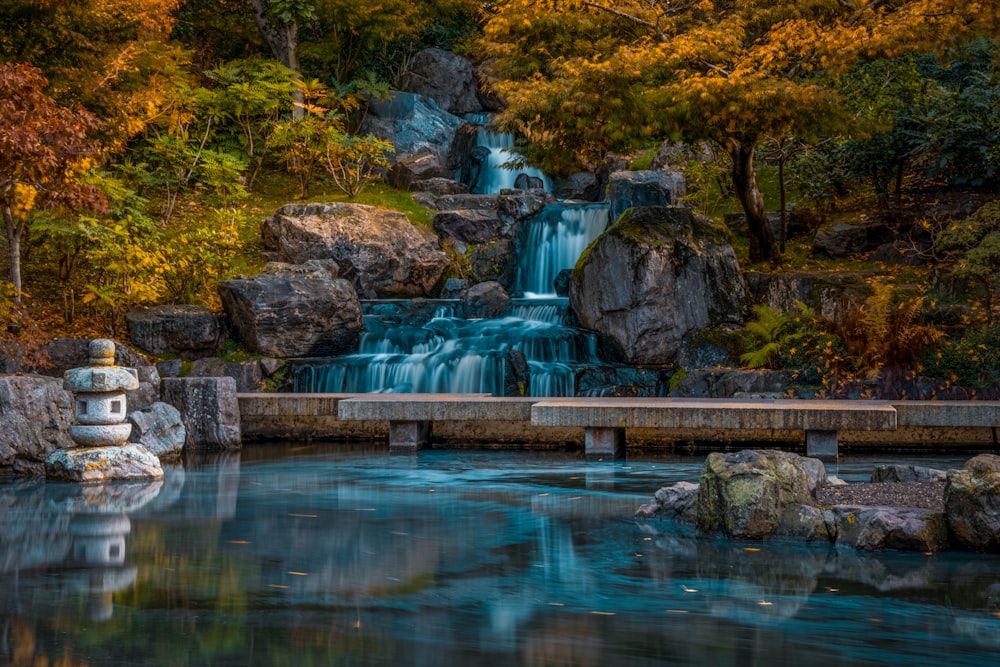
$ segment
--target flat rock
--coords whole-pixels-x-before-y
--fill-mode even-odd
[[[134,443],[120,446],[61,449],[54,452],[45,460],[46,476],[51,479],[75,482],[93,482],[109,480],[130,480],[163,478],[163,472],[158,457],[141,445]]]

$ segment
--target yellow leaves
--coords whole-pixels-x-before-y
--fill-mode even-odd
[[[37,195],[37,190],[33,186],[21,183],[15,183],[13,187],[14,192],[13,205],[10,210],[14,216],[22,220],[27,218],[28,214],[34,207]]]

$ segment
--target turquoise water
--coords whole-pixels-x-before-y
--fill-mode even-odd
[[[207,458],[168,470],[163,484],[87,487],[3,478],[0,486],[0,665],[62,660],[75,665],[875,665],[992,665],[1000,645],[1000,557],[965,553],[865,553],[778,541],[728,543],[667,521],[636,521],[631,515],[661,484],[697,479],[701,458],[634,459],[620,464],[588,464],[576,455],[557,453],[434,451],[395,457],[382,450],[303,447],[245,450],[241,455]],[[849,480],[865,478],[876,460],[855,458],[833,470]],[[953,468],[960,460],[930,459],[929,465]]]

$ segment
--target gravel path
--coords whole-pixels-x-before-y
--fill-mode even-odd
[[[885,506],[896,507],[913,507],[941,511],[945,508],[943,499],[945,482],[916,482],[851,483],[844,485],[825,485],[817,487],[816,495],[819,504],[824,506],[841,505]]]

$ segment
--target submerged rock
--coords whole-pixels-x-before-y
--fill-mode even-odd
[[[951,534],[958,543],[967,548],[979,551],[1000,552],[1000,457],[992,454],[981,454],[968,461],[962,470],[952,470],[948,472],[944,496],[945,509]]]
[[[61,449],[50,455],[46,461],[46,477],[52,479],[75,482],[90,482],[110,480],[127,480],[161,478],[163,473],[157,456],[141,445],[135,443],[120,446],[84,447],[67,450]]]

